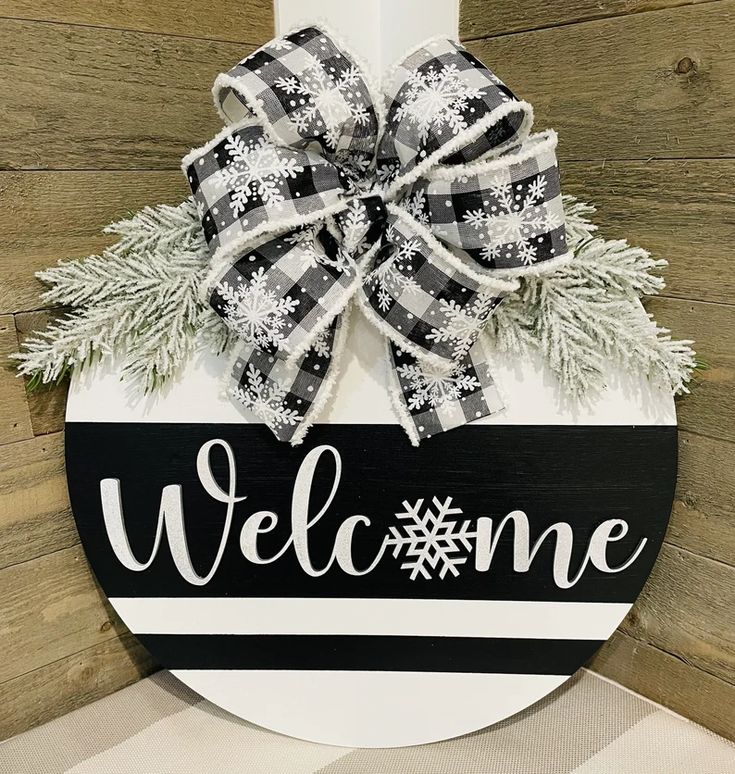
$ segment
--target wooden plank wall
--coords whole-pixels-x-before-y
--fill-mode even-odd
[[[666,296],[650,304],[660,321],[694,339],[709,368],[679,409],[682,430],[679,488],[671,528],[657,568],[633,613],[592,664],[595,669],[735,739],[735,270],[728,262],[735,233],[733,186],[735,174],[735,0],[692,3],[681,0],[515,0],[462,0],[462,35],[469,47],[536,108],[538,127],[554,126],[560,132],[565,190],[600,205],[598,220],[607,236],[623,235],[671,261]],[[15,350],[21,337],[47,319],[33,272],[63,258],[99,251],[102,225],[148,203],[179,201],[187,192],[177,164],[182,153],[218,128],[206,95],[214,75],[273,32],[270,0],[223,0],[210,4],[101,0],[0,0],[0,102],[5,108],[0,141],[0,357]],[[122,687],[156,668],[104,601],[87,568],[69,510],[63,467],[63,390],[26,395],[23,385],[7,368],[0,368],[0,637],[5,653],[0,669],[0,738],[22,731]]]
[[[607,237],[625,237],[669,261],[666,296],[649,303],[658,320],[681,337],[694,337],[699,355],[709,364],[690,396],[677,405],[681,429],[679,483],[672,521],[659,561],[645,590],[626,622],[592,662],[593,669],[731,738],[735,738],[735,272],[732,257],[735,224],[735,1],[691,2],[684,0],[580,0],[546,3],[535,0],[462,0],[462,36],[472,50],[520,95],[534,103],[537,127],[558,129],[564,190],[598,205],[597,221]]]
[[[47,319],[33,272],[62,258],[83,256],[99,250],[107,241],[99,231],[105,224],[147,204],[181,201],[189,192],[178,165],[183,154],[215,133],[220,124],[208,95],[214,76],[273,35],[272,0],[219,0],[215,3],[119,0],[0,0],[0,103],[3,107],[0,145],[0,358],[18,349],[18,340]],[[115,615],[96,586],[81,549],[68,503],[63,461],[63,418],[65,391],[60,389],[27,396],[22,382],[4,365],[0,369],[0,640],[4,653],[0,670],[0,739],[15,734],[123,687],[157,668]]]

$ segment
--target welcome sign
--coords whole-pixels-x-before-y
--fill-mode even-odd
[[[416,450],[396,424],[328,424],[315,427],[302,448],[275,443],[265,426],[222,422],[67,422],[68,483],[78,528],[95,573],[118,613],[158,661],[206,697],[248,719],[297,736],[331,743],[381,746],[429,741],[476,729],[514,713],[554,689],[583,664],[613,632],[640,591],[654,563],[668,520],[675,482],[676,428],[672,426],[475,425],[437,436]]]
[[[240,717],[293,736],[330,744],[383,747],[431,742],[475,730],[511,716],[557,688],[594,653],[622,621],[649,574],[666,529],[675,483],[676,433],[672,388],[650,377],[656,368],[625,369],[624,346],[607,332],[591,339],[585,322],[602,308],[560,306],[557,325],[575,328],[585,347],[561,341],[580,357],[598,349],[608,368],[597,392],[571,404],[552,373],[553,351],[539,360],[486,338],[488,321],[522,277],[562,270],[592,234],[581,219],[567,228],[553,131],[529,136],[533,111],[455,39],[457,3],[422,1],[420,13],[408,3],[327,4],[376,64],[392,39],[400,59],[374,94],[348,46],[320,25],[301,26],[265,45],[217,78],[214,92],[226,129],[182,160],[207,248],[208,280],[199,292],[239,340],[230,355],[232,401],[218,398],[226,360],[212,355],[188,364],[177,382],[146,401],[131,401],[113,368],[73,384],[67,418],[67,468],[73,509],[89,559],[114,608],[158,661],[200,694]],[[638,289],[627,290],[604,282],[610,308],[639,320]],[[294,13],[322,15],[326,0],[277,3],[280,31]],[[418,46],[422,25],[440,37]],[[535,315],[545,302],[524,302]]]

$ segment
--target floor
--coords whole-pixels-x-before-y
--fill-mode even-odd
[[[0,774],[277,774],[535,774],[733,774],[735,770],[735,745],[716,735],[591,672],[582,670],[564,687],[516,717],[481,732],[434,745],[388,750],[356,750],[312,744],[288,738],[239,720],[197,696],[167,672],[160,672],[130,687],[0,744]]]

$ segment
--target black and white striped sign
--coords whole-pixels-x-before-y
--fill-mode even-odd
[[[602,644],[628,610],[649,573],[665,530],[674,480],[675,428],[499,426],[460,430],[413,449],[396,426],[324,426],[316,428],[308,446],[294,451],[274,443],[260,426],[113,423],[71,423],[66,427],[70,490],[78,527],[97,576],[119,614],[159,661],[196,685],[231,680],[230,671],[413,673],[517,676],[519,683],[547,685],[573,673]],[[477,458],[488,461],[484,471],[477,470]]]
[[[97,578],[118,613],[158,661],[207,698],[248,720],[305,739],[355,746],[393,746],[438,740],[479,728],[516,713],[554,689],[589,659],[622,620],[648,577],[666,528],[676,479],[676,428],[656,394],[646,404],[663,406],[664,416],[645,422],[646,411],[613,389],[593,414],[575,420],[553,406],[543,373],[528,363],[516,376],[518,393],[537,394],[518,425],[513,413],[434,437],[415,449],[381,402],[381,385],[364,366],[363,355],[349,355],[339,394],[325,423],[314,428],[301,448],[275,443],[266,427],[246,423],[229,402],[215,403],[216,368],[211,363],[193,367],[186,379],[156,405],[133,407],[114,373],[76,383],[70,398],[66,437],[69,489],[79,532]],[[515,377],[500,364],[499,371],[507,386]]]

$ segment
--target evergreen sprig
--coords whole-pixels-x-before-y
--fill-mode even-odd
[[[45,331],[35,334],[23,342],[23,351],[14,355],[20,373],[30,377],[29,388],[61,380],[72,370],[83,368],[117,353],[125,355],[122,376],[146,392],[151,392],[174,376],[196,349],[204,344],[218,351],[227,347],[228,331],[208,305],[200,299],[199,291],[208,267],[208,254],[193,202],[189,199],[176,208],[165,205],[145,209],[127,220],[112,224],[105,230],[122,236],[118,243],[98,256],[62,263],[37,275],[49,288],[42,297],[50,305],[71,306],[72,311],[51,322]]]
[[[563,391],[576,401],[587,401],[604,389],[605,364],[611,360],[618,362],[625,370],[644,374],[653,381],[663,383],[675,394],[687,393],[693,370],[697,365],[691,341],[674,341],[668,330],[658,326],[642,306],[641,297],[659,294],[666,284],[658,272],[666,266],[666,261],[653,259],[646,250],[629,246],[625,240],[605,240],[595,236],[596,227],[587,218],[596,208],[565,196],[568,240],[574,258],[551,273],[529,276],[521,280],[521,287],[498,307],[489,327],[489,333],[497,349],[506,352],[537,350],[558,378]]]

